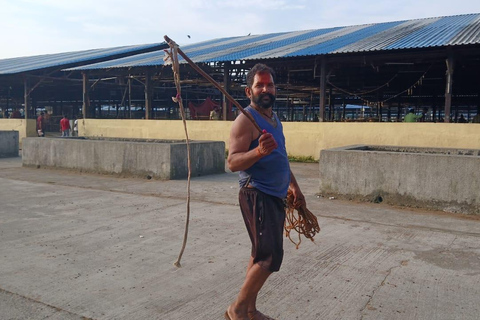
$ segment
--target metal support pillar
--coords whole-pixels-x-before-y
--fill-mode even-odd
[[[82,73],[83,85],[83,98],[82,111],[83,119],[86,119],[88,114],[89,114],[90,109],[90,105],[89,90],[90,90],[89,83],[88,73],[84,72]]]
[[[335,120],[335,114],[333,96],[333,91],[331,86],[330,85],[329,90],[328,102],[329,108],[328,121],[332,121],[331,122]]]
[[[128,107],[128,118],[131,119],[132,117],[132,83],[131,78],[129,75],[128,82],[128,100],[129,98]]]
[[[145,119],[151,119],[152,117],[152,100],[151,79],[150,74],[146,71],[145,78]]]
[[[453,54],[450,52],[447,59],[446,60],[447,69],[446,74],[446,81],[445,102],[445,113],[444,122],[447,123],[451,122],[450,115],[451,111],[452,95],[453,82],[454,64]]]
[[[229,75],[230,69],[230,62],[225,62],[224,67],[224,80],[223,82],[225,91],[228,93],[228,89],[230,86],[230,73]],[[222,107],[223,113],[222,118],[225,122],[227,119],[227,115],[228,101],[225,95],[223,93],[222,95]]]
[[[326,93],[326,59],[324,56],[321,60],[320,82],[320,92],[319,99],[320,97],[319,107],[319,119],[320,123],[325,121],[324,117],[325,113]]]
[[[24,79],[24,108],[25,120],[27,120],[30,106],[29,101],[29,97],[30,87],[29,80],[26,76]],[[35,114],[31,112],[33,118],[34,116],[35,118]]]

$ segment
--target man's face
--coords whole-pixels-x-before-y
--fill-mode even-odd
[[[246,93],[252,103],[257,106],[266,109],[272,107],[276,98],[276,93],[275,86],[273,81],[273,77],[268,73],[257,73],[254,78],[252,88],[246,87]]]

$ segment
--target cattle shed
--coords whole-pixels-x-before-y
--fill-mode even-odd
[[[283,121],[402,121],[407,108],[414,108],[416,112],[424,114],[423,121],[440,122],[455,122],[462,115],[471,122],[480,111],[480,84],[477,76],[480,72],[480,14],[471,14],[309,30],[221,38],[179,47],[197,64],[217,81],[245,107],[248,103],[244,93],[246,72],[255,64],[261,62],[270,66],[276,71],[277,101],[274,109]],[[0,60],[0,109],[11,111],[26,108],[25,117],[33,118],[39,110],[50,110],[55,116],[67,112],[70,117],[82,115],[87,118],[120,118],[179,119],[178,107],[170,98],[176,95],[171,68],[163,63],[165,42],[142,46],[134,46],[31,57]],[[189,119],[204,119],[206,114],[195,110],[218,107],[224,120],[233,119],[236,111],[217,90],[181,60],[182,97],[189,110]]]

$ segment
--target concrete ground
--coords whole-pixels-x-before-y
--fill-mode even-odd
[[[210,320],[223,319],[224,310],[235,297],[242,283],[250,249],[249,242],[237,204],[237,173],[230,173],[192,178],[191,195],[191,218],[188,244],[182,260],[182,269],[173,266],[181,247],[186,211],[186,181],[161,181],[123,178],[76,173],[69,171],[28,168],[21,168],[21,158],[0,159],[0,319],[119,319]],[[358,319],[480,319],[480,219],[437,212],[389,207],[381,204],[365,204],[320,198],[315,195],[318,189],[318,164],[292,164],[292,168],[306,196],[309,209],[317,215],[322,229],[315,242],[303,241],[298,250],[285,238],[285,258],[281,271],[270,278],[260,294],[258,308],[279,320]]]

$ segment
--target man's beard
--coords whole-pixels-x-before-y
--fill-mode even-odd
[[[252,100],[254,103],[262,108],[267,109],[273,106],[274,103],[276,98],[273,94],[269,93],[263,93],[257,96],[255,95],[252,96]],[[268,100],[264,100],[265,97],[269,97],[269,99]]]

